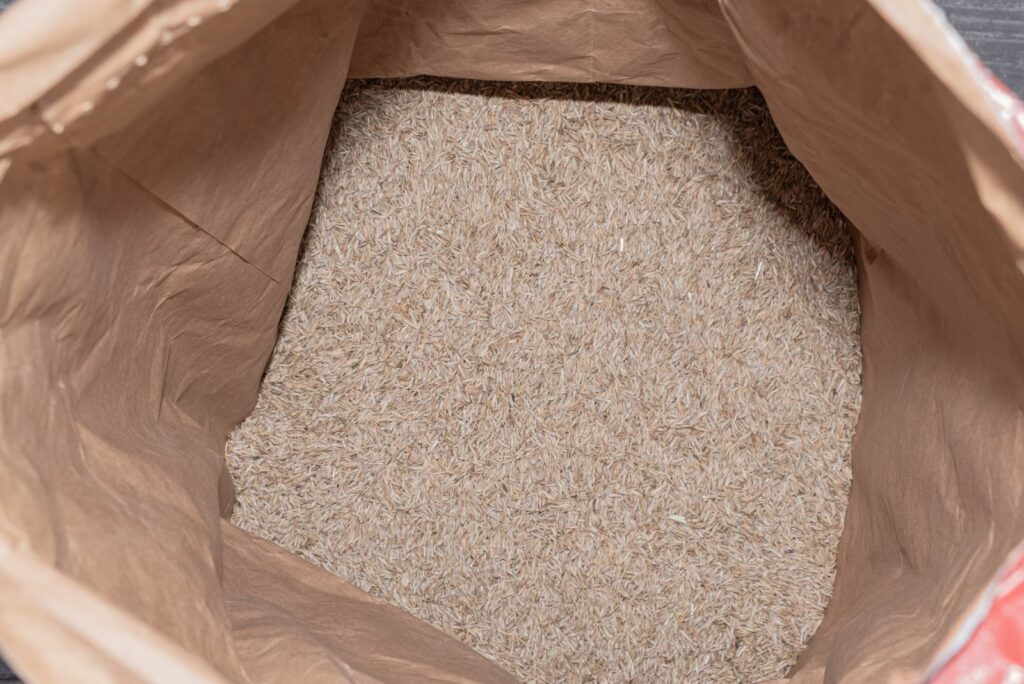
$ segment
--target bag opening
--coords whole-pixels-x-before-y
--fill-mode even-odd
[[[605,0],[505,3],[476,0],[430,2],[206,0],[71,3],[67,0],[15,2],[0,17],[0,416],[0,557],[0,648],[16,669],[35,681],[290,681],[300,671],[307,681],[510,681],[507,671],[419,620],[221,519],[232,503],[223,454],[227,435],[253,410],[310,213],[333,114],[346,78],[430,75],[487,80],[572,81],[701,88],[758,87],[787,146],[853,226],[861,306],[862,402],[851,454],[852,478],[831,600],[813,637],[788,676],[794,682],[941,680],[980,639],[1007,676],[1017,656],[997,638],[1016,633],[1014,581],[1023,531],[1019,508],[1024,422],[1024,230],[1024,106],[997,85],[927,0],[806,0],[784,4],[747,0],[640,0],[627,12]]]

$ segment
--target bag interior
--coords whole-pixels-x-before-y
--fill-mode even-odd
[[[404,609],[483,653],[523,681],[760,681],[783,676],[817,625],[829,595],[850,478],[849,451],[860,399],[859,311],[852,243],[846,221],[787,150],[756,90],[695,91],[603,85],[506,83],[416,79],[350,82],[341,97],[295,279],[256,408],[228,441],[227,456],[239,500],[232,521]]]
[[[706,672],[713,678],[784,676],[795,682],[915,682],[936,676],[983,620],[1020,539],[1024,420],[1024,197],[1024,119],[930,5],[919,0],[641,1],[627,11],[607,0],[411,2],[196,0],[84,3],[32,0],[0,14],[0,436],[0,651],[16,670],[34,682],[510,681],[567,674],[620,677]],[[427,74],[486,83],[356,83],[333,118],[347,80]],[[755,85],[759,93],[631,90],[625,85],[728,90]],[[618,86],[496,85],[495,81],[612,83]],[[296,259],[312,210],[315,214],[298,274]],[[455,640],[382,596],[459,636]],[[241,486],[236,526],[233,472]]]

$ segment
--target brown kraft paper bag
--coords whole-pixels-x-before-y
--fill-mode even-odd
[[[599,81],[696,88],[759,86],[789,147],[856,227],[862,308],[863,404],[852,453],[854,478],[832,599],[821,626],[790,676],[795,682],[910,682],[934,676],[986,614],[991,587],[1022,538],[1021,494],[1024,483],[1024,150],[1019,102],[993,91],[988,77],[926,0],[636,0],[464,0],[30,0],[0,14],[0,652],[32,682],[512,681],[499,667],[451,638],[225,521],[233,495],[223,464],[224,439],[251,410],[273,345],[315,188],[331,118],[346,78],[424,74],[496,80]]]

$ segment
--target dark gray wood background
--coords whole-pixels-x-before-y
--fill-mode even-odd
[[[1020,97],[1024,98],[1024,0],[935,0],[936,4],[944,9],[948,18],[971,47],[996,75]]]

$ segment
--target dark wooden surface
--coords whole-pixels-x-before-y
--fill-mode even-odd
[[[1019,96],[1024,98],[1024,0],[934,0],[945,12],[949,20],[975,52],[997,76]]]
[[[21,681],[6,664],[1,658],[0,660],[0,682],[11,684]]]

